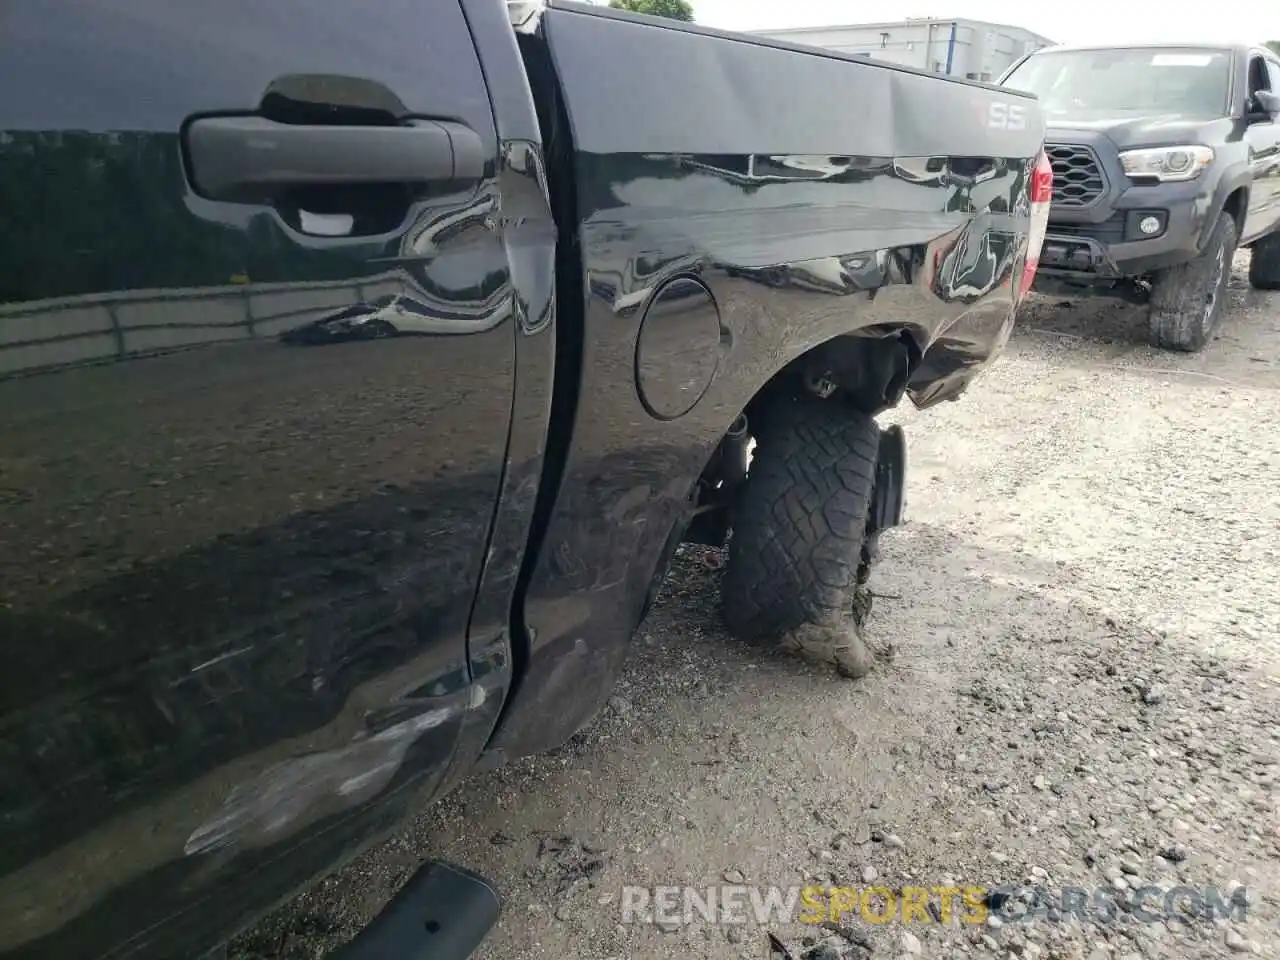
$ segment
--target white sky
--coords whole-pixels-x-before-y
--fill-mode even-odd
[[[1071,0],[1048,3],[1013,2],[1009,0],[902,0],[895,6],[868,5],[844,0],[692,0],[697,21],[707,26],[735,30],[834,25],[897,20],[912,17],[967,18],[1023,27],[1061,43],[1114,42],[1215,42],[1280,40],[1280,3],[1275,0],[1173,0],[1167,3],[1114,0]]]

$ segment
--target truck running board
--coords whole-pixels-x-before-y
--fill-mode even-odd
[[[379,914],[345,946],[329,956],[328,960],[465,960],[474,952],[497,921],[501,910],[501,901],[495,889],[482,877],[463,868],[433,860],[421,867]]]

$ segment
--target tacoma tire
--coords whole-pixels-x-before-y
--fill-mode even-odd
[[[864,536],[875,479],[880,430],[874,420],[834,401],[809,396],[779,400],[753,419],[756,446],[750,469],[736,505],[722,594],[724,619],[731,633],[743,640],[783,641],[805,626],[848,625],[853,615]],[[855,635],[843,645],[861,646]]]
[[[1252,247],[1249,280],[1253,288],[1263,290],[1280,290],[1280,231],[1269,235],[1255,242]]]
[[[1209,339],[1219,320],[1226,300],[1231,264],[1237,241],[1236,225],[1230,214],[1222,212],[1204,249],[1195,259],[1159,272],[1154,278],[1151,298],[1150,345],[1165,349],[1192,352],[1200,350]]]

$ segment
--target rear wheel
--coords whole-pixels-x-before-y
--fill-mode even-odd
[[[867,608],[856,601],[869,509],[875,482],[880,430],[874,419],[833,401],[806,395],[780,400],[754,419],[756,445],[748,476],[737,501],[722,592],[724,619],[731,633],[744,640],[779,642],[814,658],[831,661],[847,675],[862,676],[870,667],[870,657],[858,634],[858,621]]]
[[[1249,280],[1252,287],[1262,290],[1280,290],[1280,232],[1275,232],[1257,241],[1251,247],[1251,260],[1249,274]]]
[[[1191,352],[1199,351],[1206,344],[1218,323],[1226,301],[1231,262],[1237,242],[1236,224],[1230,214],[1222,212],[1204,249],[1195,259],[1159,272],[1154,278],[1151,298],[1150,341],[1152,345],[1163,349]]]

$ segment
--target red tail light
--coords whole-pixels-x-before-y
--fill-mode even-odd
[[[1033,173],[1030,192],[1030,203],[1035,204],[1049,204],[1052,198],[1053,176],[1052,168],[1046,153],[1042,150],[1038,156]]]
[[[1030,213],[1027,254],[1019,289],[1019,300],[1031,289],[1038,269],[1040,254],[1047,230],[1049,213],[1052,198],[1053,178],[1052,168],[1047,156],[1042,150],[1038,156],[1031,178],[1029,191]]]

